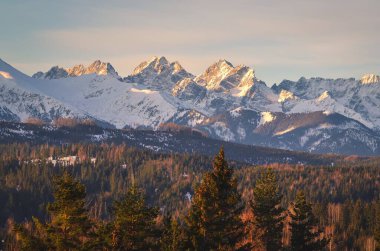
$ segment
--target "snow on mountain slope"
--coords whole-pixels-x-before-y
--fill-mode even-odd
[[[4,80],[17,80],[19,84],[25,84],[30,85],[31,81],[32,83],[33,81],[30,77],[19,71],[1,59],[0,60],[0,69],[1,75],[0,73],[0,78]]]
[[[326,110],[336,112],[357,120],[370,127],[380,131],[380,84],[373,75],[367,76],[360,80],[356,80],[352,78],[348,79],[332,79],[314,78],[308,79],[302,78],[296,82],[285,80],[277,86],[271,87],[277,94],[284,90],[289,91],[300,99],[294,100],[283,106],[286,113],[301,112],[306,112],[320,110]],[[325,92],[328,92],[328,98],[325,102],[316,100]],[[363,80],[366,84],[363,85]]]
[[[0,77],[0,103],[2,107],[7,107],[12,114],[7,114],[8,117],[15,113],[21,121],[29,117],[36,117],[49,121],[61,116],[65,117],[92,118],[96,120],[107,122],[119,128],[127,126],[134,127],[142,126],[147,127],[154,128],[171,117],[178,109],[166,101],[158,91],[147,90],[136,84],[127,84],[120,81],[112,76],[91,74],[81,76],[73,78],[66,78],[47,80],[43,80],[31,78],[19,72],[12,67],[3,63],[0,67],[1,72],[7,72],[12,79]]]
[[[275,118],[275,115],[270,112],[262,112],[261,115],[261,119],[259,125],[264,125],[264,124],[272,122]]]
[[[374,124],[364,118],[357,112],[349,108],[344,106],[338,102],[333,98],[331,96],[328,91],[324,91],[318,98],[308,100],[300,99],[295,99],[289,100],[283,103],[283,110],[290,114],[293,113],[307,113],[319,111],[324,111],[328,113],[335,112],[346,116],[347,117],[354,119],[360,122],[368,127],[373,128]]]
[[[195,81],[190,78],[185,78],[177,83],[173,88],[172,91],[172,95],[179,98],[180,99],[186,101],[191,101],[195,103],[197,103],[201,100],[203,99],[206,94],[207,90],[202,86],[198,85]]]
[[[299,98],[295,96],[292,92],[285,90],[281,90],[278,97],[278,101],[279,103],[283,103],[289,100],[292,100],[297,99]]]
[[[179,110],[175,115],[168,120],[168,122],[171,122],[176,124],[195,128],[197,125],[201,125],[202,124],[210,118],[200,112],[195,110],[183,109],[184,110]]]
[[[219,89],[229,89],[234,86],[227,82],[222,85],[221,82],[230,75],[231,71],[235,70],[234,69],[233,65],[229,62],[225,60],[220,60],[209,67],[208,67],[204,73],[196,77],[194,80],[196,82],[200,85],[205,87],[208,89],[218,90]]]
[[[192,79],[185,79],[177,83],[171,93],[182,100],[189,106],[209,116],[215,115],[222,112],[235,109],[242,106],[260,111],[265,111],[269,109],[275,111],[281,111],[280,105],[276,102],[277,98],[273,91],[265,85],[265,83],[255,78],[253,69],[246,66],[240,65],[235,67],[229,62],[225,60],[219,60],[206,69],[204,73]]]
[[[203,122],[196,125],[195,128],[208,133],[210,136],[228,141],[287,149],[307,151],[322,153],[327,153],[331,152],[345,154],[352,154],[375,155],[380,154],[380,136],[362,124],[352,119],[343,116],[337,113],[318,112],[285,114],[280,112],[273,113],[267,112],[258,112],[240,108],[233,111],[203,120]]]
[[[208,67],[204,73],[194,78],[194,81],[200,85],[200,86],[204,86],[207,90],[211,90],[217,92],[226,92],[233,96],[238,97],[246,96],[247,93],[253,85],[255,76],[253,69],[246,66],[240,65],[235,67],[229,62],[225,60],[220,60],[209,67]]]
[[[0,77],[7,79],[13,79],[13,78],[10,74],[10,73],[2,71],[0,71]]]
[[[127,84],[109,76],[99,76],[92,74],[73,78],[61,79],[46,81],[41,81],[37,83],[38,88],[44,91],[47,95],[51,96],[64,103],[69,104],[85,112],[95,118],[103,120],[114,125],[118,128],[129,127],[137,127],[142,126],[150,128],[156,128],[160,123],[164,122],[176,112],[177,108],[167,102],[158,91],[149,90],[137,84]]]
[[[0,61],[0,71],[3,73],[0,77],[0,105],[1,109],[0,116],[0,120],[23,121],[30,117],[35,117],[46,121],[50,121],[59,117],[80,117],[87,118],[90,117],[73,107],[63,103],[47,95],[44,95],[36,86],[37,81],[18,71],[8,64],[1,60]]]

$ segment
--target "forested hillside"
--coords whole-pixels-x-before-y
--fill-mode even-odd
[[[55,144],[91,143],[98,144],[102,143],[113,144],[125,144],[142,149],[148,149],[158,153],[183,153],[200,154],[210,156],[215,155],[222,144],[226,150],[226,155],[229,159],[251,164],[264,164],[276,162],[280,163],[327,164],[342,160],[343,156],[332,154],[315,154],[304,152],[240,144],[213,139],[206,136],[199,132],[188,127],[163,125],[159,131],[126,129],[106,129],[93,124],[93,122],[88,120],[83,121],[71,119],[59,119],[52,125],[48,125],[44,124],[40,121],[33,120],[26,123],[18,123],[0,122],[0,141],[6,143]],[[361,159],[367,159],[363,155]]]
[[[85,186],[84,208],[89,212],[89,218],[96,222],[113,222],[117,219],[114,214],[115,201],[121,201],[134,184],[141,192],[148,206],[157,207],[157,214],[154,222],[161,230],[165,224],[164,218],[169,216],[177,221],[179,231],[188,225],[186,218],[191,210],[199,189],[202,179],[207,179],[206,172],[215,172],[215,165],[212,158],[199,155],[181,154],[161,154],[122,145],[97,144],[66,144],[58,146],[50,145],[10,144],[0,146],[0,221],[2,229],[2,238],[6,241],[3,248],[10,249],[17,247],[14,229],[15,223],[25,224],[31,221],[33,216],[44,222],[52,218],[50,209],[46,208],[47,203],[57,200],[53,195],[53,177],[67,173]],[[279,164],[253,166],[231,161],[227,163],[234,171],[231,180],[236,179],[236,189],[241,196],[242,208],[239,214],[246,226],[246,232],[239,243],[255,243],[253,223],[252,216],[252,204],[257,196],[255,191],[269,169],[273,172],[275,179],[274,187],[278,185],[279,204],[287,213],[297,202],[302,203],[302,196],[296,200],[296,194],[302,190],[307,201],[311,202],[316,224],[324,237],[329,240],[328,247],[334,250],[373,250],[375,243],[376,204],[379,200],[380,188],[380,159],[365,159],[350,157],[328,166]],[[288,247],[291,243],[289,217],[283,218],[281,245]]]

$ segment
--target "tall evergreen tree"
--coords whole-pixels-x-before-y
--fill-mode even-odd
[[[225,159],[223,147],[214,159],[212,171],[205,174],[201,183],[195,192],[191,207],[188,215],[185,220],[187,225],[187,232],[189,240],[189,248],[192,250],[235,250],[239,242],[244,236],[244,226],[240,217],[243,209],[243,204],[240,193],[237,190],[237,184],[236,180],[233,176],[233,169],[229,167]]]
[[[85,199],[86,193],[85,188],[80,182],[76,180],[66,172],[63,176],[54,178],[53,183],[53,188],[54,202],[48,204],[47,209],[51,220],[45,224],[41,223],[38,219],[34,218],[34,231],[28,231],[20,226],[16,226],[16,231],[20,236],[21,244],[21,248],[27,250],[36,250],[40,249],[57,250],[89,250],[94,248],[92,241],[94,236],[92,230],[93,226],[88,217],[88,213],[85,207]]]
[[[380,200],[378,200],[376,204],[376,208],[375,223],[374,237],[375,239],[376,251],[380,251]]]
[[[251,208],[253,212],[254,218],[253,222],[254,226],[254,234],[253,238],[254,242],[254,246],[261,248],[268,251],[274,251],[281,250],[282,246],[282,241],[283,221],[285,217],[284,210],[280,205],[282,196],[279,192],[279,189],[274,172],[270,169],[260,176],[261,177],[256,183],[253,193],[254,197],[251,203]]]
[[[40,233],[33,232],[36,230],[34,226],[29,226],[29,228],[26,227],[22,225],[17,224],[14,226],[14,230],[16,233],[17,244],[19,249],[25,251],[43,250],[47,250],[48,248],[42,237],[42,236],[39,235]],[[37,219],[33,219],[34,222]]]
[[[89,219],[87,210],[85,208],[85,203],[86,191],[84,185],[77,181],[71,176],[66,173],[61,177],[54,179],[53,193],[54,195],[54,202],[48,205],[47,209],[51,217],[51,222],[46,225],[46,230],[49,236],[49,241],[52,241],[53,246],[63,250],[72,249],[84,249],[88,244],[90,249],[91,243],[87,243],[91,233],[92,224]]]
[[[159,233],[157,228],[155,219],[157,218],[159,208],[147,206],[141,191],[138,190],[136,186],[132,186],[127,192],[123,199],[114,203],[113,212],[114,219],[111,223],[112,227],[111,246],[116,250],[149,250],[156,249],[159,241]]]
[[[323,250],[328,243],[327,239],[321,237],[322,231],[317,229],[317,223],[316,219],[313,214],[311,204],[307,202],[304,194],[302,191],[297,193],[295,200],[290,211],[290,216],[291,220],[290,224],[291,228],[291,250],[296,251],[311,250],[309,251],[318,250]]]
[[[167,216],[163,219],[163,229],[160,242],[160,250],[165,251],[175,251],[183,249],[182,245],[181,245],[183,241],[182,231],[178,222],[176,219],[171,219],[171,217]]]

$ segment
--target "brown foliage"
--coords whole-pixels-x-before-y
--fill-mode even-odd
[[[79,125],[93,126],[97,124],[92,120],[87,118],[82,120],[75,118],[67,118],[61,117],[56,119],[55,119],[52,124],[58,127],[74,127],[78,125]]]
[[[74,127],[78,125],[79,123],[79,121],[77,119],[73,118],[65,118],[61,117],[59,118],[58,118],[53,121],[53,125],[57,126],[58,127]]]
[[[38,118],[30,117],[26,119],[25,122],[25,123],[34,125],[41,126],[45,124],[46,123],[42,120]]]

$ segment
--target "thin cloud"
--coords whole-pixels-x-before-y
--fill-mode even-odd
[[[85,63],[98,58],[109,61],[124,75],[128,75],[138,63],[155,55],[164,55],[173,60],[178,60],[189,70],[195,73],[200,73],[210,64],[220,58],[225,58],[235,64],[245,64],[255,68],[257,75],[270,83],[286,78],[297,78],[303,75],[334,77],[354,77],[369,71],[378,71],[380,64],[380,52],[377,48],[380,41],[380,34],[378,30],[380,19],[378,12],[380,0],[335,0],[325,1],[297,0],[281,1],[273,0],[199,1],[173,1],[80,1],[71,1],[54,5],[51,1],[43,1],[38,4],[13,5],[9,4],[12,8],[2,8],[2,22],[17,26],[17,32],[10,26],[4,27],[4,36],[0,42],[1,54],[14,59],[14,63],[25,66],[24,70],[30,73],[47,65],[68,65],[72,63]],[[23,14],[13,15],[16,10],[27,13],[28,20],[22,20]]]

